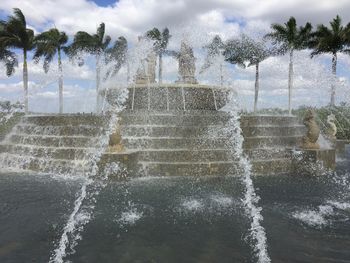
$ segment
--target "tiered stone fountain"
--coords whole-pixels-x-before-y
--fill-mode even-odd
[[[111,136],[109,149],[102,157],[100,165],[112,162],[119,162],[125,165],[131,176],[151,175],[156,176],[223,176],[237,173],[236,160],[233,160],[223,129],[228,128],[227,123],[231,115],[221,110],[228,102],[229,90],[225,87],[198,84],[195,75],[195,66],[192,48],[183,42],[178,56],[179,66],[179,79],[173,84],[155,83],[155,58],[144,61],[135,78],[135,83],[128,88],[129,96],[125,103],[125,110],[120,113],[117,132]],[[17,168],[58,173],[82,173],[88,166],[89,160],[96,150],[99,136],[105,129],[108,118],[97,115],[47,115],[45,116],[26,116],[0,145],[0,160],[3,165]],[[304,150],[295,158],[295,149],[299,147],[306,130],[295,116],[241,116],[241,127],[244,138],[244,153],[249,156],[255,173],[260,174],[273,174],[290,173],[305,162],[315,162],[320,161],[328,168],[334,168],[335,160],[334,150],[323,151],[318,149]],[[115,89],[101,90],[102,94],[112,106],[119,91],[117,85]]]
[[[130,171],[137,166],[136,175],[140,169],[148,175],[159,176],[167,176],[190,175],[194,176],[207,175],[223,176],[237,173],[236,162],[232,157],[227,144],[227,139],[222,131],[227,125],[229,114],[221,110],[228,102],[229,91],[226,87],[203,85],[198,84],[194,74],[195,70],[194,58],[192,49],[183,42],[179,56],[179,79],[173,84],[163,84],[155,83],[154,64],[149,64],[139,71],[134,84],[129,89],[129,94],[125,109],[122,113],[118,131],[119,140],[114,143],[119,145],[104,156],[104,161],[118,160],[127,165]],[[291,173],[299,164],[293,157],[293,152],[301,143],[306,130],[295,116],[241,116],[241,127],[245,141],[243,145],[246,153],[251,159],[254,172],[259,174],[284,173]],[[108,91],[107,97],[112,105],[119,87]],[[320,158],[316,157],[312,162],[316,162]]]

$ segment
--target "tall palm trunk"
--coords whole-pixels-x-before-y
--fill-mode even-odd
[[[63,73],[62,66],[61,55],[61,51],[59,47],[58,50],[58,61],[59,79],[59,112],[60,114],[63,113]]]
[[[162,52],[160,52],[159,55],[159,73],[158,71],[159,84],[163,83],[162,82],[162,65],[163,67],[162,62]]]
[[[258,111],[257,110],[258,95],[259,91],[259,63],[256,63],[256,67],[255,82],[255,93],[254,108],[254,112]]]
[[[292,111],[291,102],[292,93],[293,83],[293,77],[294,73],[293,68],[293,54],[294,50],[292,48],[290,51],[289,74],[288,81],[288,89],[289,93],[288,106],[289,115],[291,115],[291,109]]]
[[[101,98],[99,93],[100,83],[100,55],[99,52],[96,56],[96,113],[98,113],[100,112]]]
[[[336,75],[337,59],[337,53],[333,53],[332,62],[332,77],[331,94],[331,100],[330,104],[331,106],[335,106],[335,94],[336,82],[335,84],[336,79]]]
[[[27,53],[26,49],[23,49],[24,60],[23,63],[23,78],[24,94],[25,92],[24,96],[25,112],[27,115],[28,111],[28,77],[27,60]]]
[[[127,84],[129,84],[130,80],[130,65],[128,61],[126,63],[127,77]]]
[[[224,64],[220,63],[220,85],[223,86],[223,80],[224,82],[223,77],[223,65]]]

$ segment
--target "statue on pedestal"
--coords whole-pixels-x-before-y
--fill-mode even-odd
[[[141,59],[140,66],[137,70],[135,78],[135,83],[138,84],[144,84],[155,83],[155,79],[156,59],[156,55],[154,51],[150,51],[147,55],[147,57],[143,59]],[[142,41],[143,37],[139,37],[139,42]]]
[[[306,113],[303,122],[307,129],[307,133],[306,134],[302,139],[302,148],[307,149],[319,149],[320,147],[317,141],[319,137],[320,131],[320,129],[315,119],[315,113],[313,110],[309,109]]]
[[[179,75],[179,79],[175,82],[179,83],[196,84],[197,84],[197,81],[195,77],[195,58],[194,56],[192,47],[187,44],[186,41],[182,41],[181,44],[181,48],[179,53],[177,53],[177,57],[179,66],[178,71]]]
[[[335,122],[336,121],[335,116],[334,114],[331,114],[327,116],[327,121],[328,127],[326,131],[327,137],[334,143],[336,140],[337,128]]]

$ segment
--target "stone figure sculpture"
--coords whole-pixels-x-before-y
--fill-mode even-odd
[[[328,125],[326,133],[327,133],[327,137],[332,141],[334,141],[336,140],[337,128],[335,122],[336,121],[335,116],[334,114],[331,114],[327,116],[327,123]]]
[[[150,51],[147,55],[147,57],[140,60],[140,66],[137,70],[135,78],[135,83],[138,84],[142,84],[155,83],[155,79],[156,73],[155,75],[156,65],[156,55],[154,51]],[[139,36],[138,41],[141,42],[144,38]]]
[[[121,134],[120,127],[118,124],[117,127],[114,133],[112,133],[109,137],[109,152],[120,152],[124,151],[124,147],[122,143],[122,138]]]
[[[146,73],[146,62],[145,60],[141,60],[140,66],[137,70],[135,78],[135,83],[138,84],[146,84],[148,83],[148,79]]]
[[[182,41],[180,51],[177,56],[178,60],[178,66],[179,80],[176,82],[178,83],[197,84],[197,80],[195,78],[195,58],[194,56],[192,47],[185,42],[187,41]]]
[[[319,149],[320,147],[317,141],[319,137],[320,131],[320,129],[315,119],[315,113],[313,110],[309,109],[306,113],[303,122],[307,129],[307,133],[306,134],[302,139],[302,148],[307,149]]]
[[[147,65],[147,78],[150,84],[151,83],[155,83],[155,79],[156,75],[155,70],[156,72],[156,55],[154,51],[153,51],[149,53],[146,59]]]

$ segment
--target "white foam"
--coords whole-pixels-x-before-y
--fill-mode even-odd
[[[337,209],[343,210],[347,210],[350,209],[350,203],[345,202],[331,201],[327,201],[327,204],[331,205]]]
[[[133,225],[139,220],[143,217],[143,213],[142,211],[138,211],[137,209],[133,207],[128,211],[122,213],[120,218],[116,221],[123,226],[124,225]]]
[[[233,199],[231,197],[220,195],[214,195],[210,197],[212,198],[211,199],[218,205],[222,207],[228,207],[232,205],[233,203]]]
[[[310,226],[319,227],[327,225],[329,222],[328,217],[334,214],[333,206],[329,205],[320,205],[317,210],[312,210],[312,209],[295,212],[292,216],[296,219],[297,219]]]
[[[201,210],[205,207],[204,206],[203,202],[200,201],[195,199],[190,199],[192,200],[186,200],[181,204],[183,208],[187,209],[186,210],[194,212],[195,211]]]

